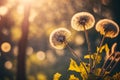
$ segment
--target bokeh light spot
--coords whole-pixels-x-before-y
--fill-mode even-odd
[[[8,10],[8,8],[4,6],[0,7],[0,15],[3,16],[7,14]]]
[[[17,56],[18,54],[18,46],[14,46],[13,51],[14,56]]]
[[[12,39],[13,41],[17,41],[21,38],[22,34],[22,32],[20,28],[18,27],[13,27],[11,30]]]
[[[3,42],[1,45],[1,50],[4,52],[9,52],[11,49],[11,44],[8,42]]]
[[[28,56],[32,54],[34,50],[33,49],[32,47],[27,47],[26,53]]]
[[[85,41],[83,36],[81,35],[76,35],[74,39],[76,45],[82,45]]]
[[[44,52],[42,51],[38,51],[37,54],[36,54],[38,59],[40,60],[44,60],[45,58],[46,57]]]
[[[13,65],[11,61],[6,61],[4,65],[6,69],[10,69],[8,70],[12,69]]]

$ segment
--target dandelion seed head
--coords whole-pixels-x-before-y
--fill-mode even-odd
[[[67,29],[63,28],[59,28],[55,30],[50,34],[49,42],[50,41],[51,46],[57,49],[63,49],[66,45],[65,43],[67,40],[68,42],[71,35],[71,32]]]
[[[94,23],[95,23],[95,19],[94,19],[94,16],[91,14],[87,12],[79,12],[79,13],[77,13],[72,17],[72,19],[71,19],[71,25],[73,29],[77,30],[77,31],[84,31],[84,27],[86,28],[87,31],[88,29],[92,28],[94,26]],[[85,26],[83,27],[83,26]]]
[[[100,34],[105,35],[105,37],[109,37],[112,38],[116,37],[119,33],[119,26],[117,25],[118,24],[113,21],[108,19],[101,19],[103,20],[99,20],[96,25],[96,29],[99,33],[100,31]]]

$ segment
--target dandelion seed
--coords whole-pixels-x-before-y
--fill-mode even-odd
[[[81,12],[76,14],[72,17],[71,22],[71,24],[72,28],[78,31],[84,31],[84,26],[86,29],[87,30],[93,27],[95,22],[94,16],[91,14],[87,12]]]
[[[51,46],[57,49],[62,49],[66,46],[65,42],[68,42],[71,35],[71,33],[68,29],[62,28],[61,28],[54,30],[50,35],[49,41],[50,41]]]
[[[119,33],[119,26],[117,25],[118,24],[113,21],[108,19],[103,19],[99,21],[98,21],[96,25],[96,29],[99,33],[100,31],[100,34],[105,35],[103,36],[113,38],[116,37]]]

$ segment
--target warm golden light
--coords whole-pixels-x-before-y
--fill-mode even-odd
[[[34,21],[35,17],[37,16],[37,12],[35,10],[31,10],[30,17],[29,15],[29,20],[30,22]]]
[[[64,55],[64,50],[56,50],[56,54],[60,56]]]
[[[1,6],[0,9],[0,15],[3,16],[7,14],[8,10],[8,8],[4,6]]]
[[[20,28],[21,27],[13,27],[11,30],[12,39],[13,41],[17,41],[21,38],[22,32]]]
[[[13,48],[13,52],[14,56],[18,56],[18,46],[14,46]]]
[[[37,75],[37,80],[47,80],[47,78],[45,74],[40,73],[38,74]]]
[[[5,5],[9,8],[11,8],[16,4],[17,0],[7,0],[7,3]]]
[[[42,51],[38,51],[36,54],[37,58],[40,60],[44,60],[46,57],[45,53]]]
[[[24,13],[24,5],[20,4],[22,5],[18,5],[17,8],[17,13],[22,14]]]
[[[71,24],[72,28],[78,31],[84,31],[84,26],[86,29],[86,30],[90,29],[94,26],[95,22],[94,16],[90,13],[86,12],[80,12],[78,13],[77,13],[73,16],[71,20]]]
[[[56,62],[56,58],[53,52],[54,51],[49,50],[46,52],[46,56],[49,63],[54,64]]]
[[[74,39],[76,45],[82,45],[85,41],[83,36],[81,35],[76,35]]]
[[[18,46],[14,46],[13,51],[14,56],[18,56]]]
[[[49,41],[50,41],[51,46],[57,49],[62,49],[66,46],[65,42],[68,41],[69,41],[71,34],[71,33],[68,29],[62,28],[61,28],[54,30],[50,35]]]
[[[9,52],[11,49],[11,44],[8,42],[3,42],[1,45],[1,50],[4,52]]]
[[[12,69],[13,65],[11,61],[6,61],[4,65],[6,69]]]
[[[29,57],[33,52],[34,51],[32,47],[27,47],[26,53]]]
[[[100,34],[105,35],[105,37],[109,37],[112,38],[116,37],[119,33],[119,26],[117,25],[118,24],[113,21],[108,19],[101,19],[103,20],[99,20],[96,25],[96,29],[99,33],[100,31]]]
[[[27,4],[29,4],[33,2],[35,0],[19,0],[19,2],[26,5]]]

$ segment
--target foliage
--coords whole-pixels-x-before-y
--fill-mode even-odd
[[[61,74],[59,73],[55,73],[54,76],[53,80],[59,80],[61,76]]]
[[[68,69],[69,71],[73,71],[77,73],[80,73],[80,75],[82,78],[82,80],[97,80],[103,78],[101,79],[108,80],[119,80],[120,73],[117,73],[111,77],[109,75],[108,77],[109,71],[105,71],[103,76],[101,76],[102,70],[102,66],[100,69],[99,67],[94,69],[93,72],[94,73],[91,73],[87,74],[83,65],[81,64],[84,64],[88,72],[90,72],[90,65],[89,64],[84,62],[80,62],[80,65],[77,64],[76,61],[71,58],[70,60],[70,64]],[[101,63],[102,58],[102,54],[105,50],[106,56],[109,55],[110,50],[108,46],[108,44],[104,44],[106,45],[101,46],[101,48],[97,47],[96,53],[92,54],[91,57],[94,62],[94,59],[96,62],[95,66],[96,65],[97,65]],[[70,76],[69,80],[80,80],[74,76],[75,75],[70,75]],[[85,59],[89,59],[90,57],[90,55],[85,55],[84,57]],[[60,73],[57,79],[54,77],[54,80],[59,80],[59,79],[61,75]],[[95,58],[95,56],[97,56],[96,59],[96,61]],[[58,73],[54,74],[57,75],[58,75]],[[99,53],[98,55],[96,54]]]
[[[79,72],[83,79],[84,80],[88,79],[87,78],[87,74],[84,68],[81,63],[80,63],[79,67],[73,59],[71,59],[69,68],[67,69],[71,71]],[[88,63],[81,62],[85,65]],[[86,65],[86,67],[89,71],[89,67],[88,69]]]
[[[74,76],[75,75],[70,75],[70,76],[69,80],[78,80],[80,79]]]
[[[117,73],[111,77],[109,76],[106,77],[105,80],[119,80],[120,78],[120,72],[118,73]]]

